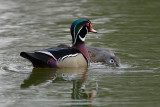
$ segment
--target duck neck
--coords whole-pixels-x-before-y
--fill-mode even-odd
[[[75,48],[77,48],[87,59],[89,64],[90,60],[90,57],[86,46],[85,45],[84,41],[83,43],[80,43],[73,46]]]

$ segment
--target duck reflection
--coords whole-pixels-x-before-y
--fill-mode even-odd
[[[35,86],[45,82],[48,80],[52,80],[56,79],[57,75],[56,73],[56,69],[45,69],[37,68],[33,68],[31,73],[28,78],[23,81],[23,84],[21,84],[21,88],[27,88],[31,86]]]
[[[86,92],[85,89],[85,83],[87,79],[87,68],[73,68],[57,69],[47,69],[33,68],[32,72],[28,78],[23,81],[23,84],[21,84],[21,88],[27,88],[31,86],[35,86],[40,84],[43,83],[48,82],[46,81],[51,80],[51,82],[56,83],[54,82],[58,82],[60,83],[64,81],[72,81],[73,85],[71,97],[73,99],[91,99],[93,96],[92,91],[90,92]]]

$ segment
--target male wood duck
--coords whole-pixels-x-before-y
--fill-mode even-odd
[[[32,62],[33,66],[33,67],[48,68],[57,68],[74,67],[87,67],[90,62],[90,57],[88,53],[87,49],[85,45],[85,38],[87,33],[90,32],[97,33],[96,30],[93,29],[92,26],[91,22],[87,19],[80,19],[73,22],[70,29],[72,38],[72,47],[68,48],[61,48],[55,49],[51,48],[42,50],[35,51],[34,53],[22,52],[20,53],[20,57],[21,56],[27,59]]]

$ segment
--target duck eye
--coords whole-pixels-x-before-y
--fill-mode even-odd
[[[111,58],[109,62],[112,64],[114,63],[114,60],[112,59]]]

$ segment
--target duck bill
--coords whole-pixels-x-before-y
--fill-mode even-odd
[[[92,28],[90,31],[90,32],[97,33],[97,31]]]
[[[116,67],[121,67],[121,64],[116,64]]]

